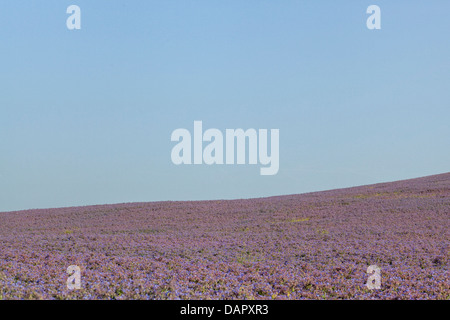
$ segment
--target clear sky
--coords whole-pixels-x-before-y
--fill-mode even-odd
[[[136,1],[29,0],[25,1],[2,1],[0,5],[0,211],[142,201],[246,198],[298,193],[411,178],[450,171],[450,1],[266,1],[262,0],[206,1]],[[171,161],[171,132],[179,127],[193,130],[193,120],[202,120],[204,128],[276,128],[280,130],[280,169],[276,176],[260,176],[259,165],[176,166]],[[81,7],[81,30],[68,31],[66,9],[71,3]],[[381,30],[368,30],[366,9],[371,3],[381,7]]]

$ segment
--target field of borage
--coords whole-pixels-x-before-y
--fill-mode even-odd
[[[0,213],[0,298],[5,299],[450,299],[449,262],[450,173],[417,179],[330,191],[250,200],[140,203]],[[66,287],[68,265],[78,265],[81,269],[81,289],[69,291]],[[369,290],[365,284],[369,276],[367,266],[375,264],[381,268],[381,289]]]

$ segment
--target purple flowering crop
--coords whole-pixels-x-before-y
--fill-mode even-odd
[[[247,200],[138,203],[0,213],[0,299],[450,299],[449,258],[450,173],[425,178],[314,193]],[[69,290],[66,286],[68,265],[78,265],[81,269],[81,290]],[[369,264],[381,267],[381,289],[369,290],[365,285],[369,276],[366,271]]]

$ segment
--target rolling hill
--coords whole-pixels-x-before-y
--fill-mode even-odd
[[[0,213],[0,298],[7,299],[300,299],[450,299],[449,267],[450,172],[422,178],[313,193],[244,200],[137,203],[9,212]],[[67,267],[75,264],[81,268],[81,290],[67,290]],[[366,270],[371,264],[381,268],[381,288],[372,290],[366,287],[369,275]]]

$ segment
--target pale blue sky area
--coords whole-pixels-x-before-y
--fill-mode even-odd
[[[190,200],[257,197],[305,192],[411,178],[450,171],[450,1],[265,1],[259,0],[209,1],[103,1],[34,1],[2,1],[0,5],[0,211],[24,209],[157,200]],[[253,128],[280,129],[280,169],[276,176],[260,176],[259,165],[175,166],[171,161],[171,132],[179,127],[193,130],[193,120],[202,120],[204,128]],[[81,7],[81,30],[69,31],[66,27],[66,9],[71,3]],[[380,5],[382,30],[368,30],[366,8],[372,4]]]

